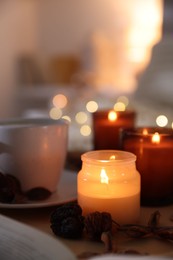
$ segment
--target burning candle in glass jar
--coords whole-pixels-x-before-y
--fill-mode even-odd
[[[143,205],[161,205],[169,203],[172,203],[173,199],[173,130],[166,128],[137,128],[135,129],[127,129],[122,131],[122,145],[122,149],[133,153],[137,156],[137,160],[136,164],[139,171],[141,175],[141,199]]]
[[[125,111],[105,110],[101,110],[94,113],[93,114],[93,145],[95,150],[110,149],[119,149],[119,132],[121,128],[129,128],[134,127],[136,115],[137,114],[133,111]]]
[[[124,224],[136,222],[138,220],[140,213],[140,175],[136,169],[135,161],[136,157],[134,154],[122,151],[106,150],[102,150],[100,151],[94,151],[88,152],[82,155],[82,168],[78,175],[77,188],[78,186],[78,202],[82,209],[84,215],[97,211],[102,212],[109,212],[114,220],[121,224]]]

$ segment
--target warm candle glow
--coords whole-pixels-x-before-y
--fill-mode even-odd
[[[120,129],[123,128],[132,128],[135,126],[136,112],[132,110],[120,111],[116,111],[110,107],[109,111],[108,109],[104,110],[99,110],[94,113],[93,114],[92,119],[93,117],[93,145],[96,151],[97,150],[101,150],[108,149],[112,150],[116,149],[119,150],[120,148]]]
[[[148,135],[148,130],[147,129],[143,129],[143,133],[142,131],[143,135]]]
[[[152,142],[155,143],[160,143],[160,136],[158,132],[156,132],[152,137]]]
[[[102,183],[104,183],[108,184],[109,183],[109,179],[107,175],[105,170],[103,169],[101,169],[100,178],[100,182]]]
[[[140,212],[140,175],[136,168],[135,163],[136,157],[134,154],[122,151],[116,150],[97,150],[88,152],[82,155],[82,168],[78,174],[77,182],[78,198],[78,203],[81,207],[84,216],[92,212],[98,211],[101,212],[110,212],[112,219],[116,221],[121,224],[124,224],[136,222],[139,218]],[[110,160],[111,157],[116,159]]]
[[[111,155],[109,159],[111,160],[115,160],[116,156],[115,158],[115,155],[112,155],[112,157]]]
[[[117,118],[117,113],[114,111],[110,111],[108,114],[108,119],[111,121],[115,121]]]

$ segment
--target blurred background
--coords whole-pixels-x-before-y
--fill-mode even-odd
[[[172,39],[173,25],[173,1],[167,0],[85,0],[0,0],[0,64],[0,118],[48,116],[57,119],[63,116],[71,122],[70,140],[69,149],[80,149],[81,143],[90,149],[92,134],[92,113],[98,109],[111,108],[115,105],[122,111],[125,107],[134,109],[138,112],[137,125],[156,125],[172,127],[173,118],[172,113],[173,105],[172,101],[173,91],[173,43]],[[79,138],[82,142],[76,142],[75,136]]]

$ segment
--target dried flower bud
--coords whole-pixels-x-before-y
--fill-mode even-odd
[[[85,229],[87,234],[89,238],[93,240],[97,240],[99,241],[101,240],[101,236],[103,232],[111,231],[112,227],[112,219],[110,214],[106,212],[95,212],[88,214],[85,218],[85,223],[84,221],[85,227]]]
[[[131,237],[135,238],[139,238],[144,237],[150,234],[150,229],[147,227],[139,226],[135,225],[137,226],[133,225],[135,226],[131,226],[125,231],[127,235],[129,235]]]
[[[164,228],[160,228],[159,230],[155,231],[155,235],[156,235],[160,238],[169,240],[173,240],[173,228],[166,227]]]
[[[158,226],[160,218],[161,215],[159,211],[158,210],[154,212],[153,212],[150,217],[148,222],[148,226],[152,228],[154,228]]]

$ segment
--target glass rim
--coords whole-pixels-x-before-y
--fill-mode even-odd
[[[109,108],[111,109],[104,109],[98,110],[93,113],[92,112],[93,116],[101,117],[105,117],[103,116],[107,117],[109,112],[112,111],[113,111],[119,115],[120,116],[136,116],[136,111],[134,110],[127,110],[129,109],[122,111],[117,111],[112,108],[113,109]]]
[[[7,129],[24,128],[34,128],[56,126],[68,126],[69,124],[69,122],[65,119],[61,118],[57,119],[53,119],[48,117],[41,117],[39,118],[16,118],[4,120],[0,120],[0,129]]]
[[[138,136],[149,137],[156,133],[157,133],[162,136],[173,136],[173,129],[168,127],[163,127],[165,128],[154,126],[155,127],[147,126],[146,127],[142,127],[126,128],[121,128],[121,134],[128,136],[136,136],[136,137]],[[148,131],[147,134],[144,134],[143,132],[144,130]]]
[[[128,163],[135,162],[136,160],[136,155],[130,152],[119,150],[93,150],[95,151],[90,151],[85,153],[81,155],[81,160],[84,162],[92,164],[99,164],[99,165],[103,164],[110,165],[120,163]]]

